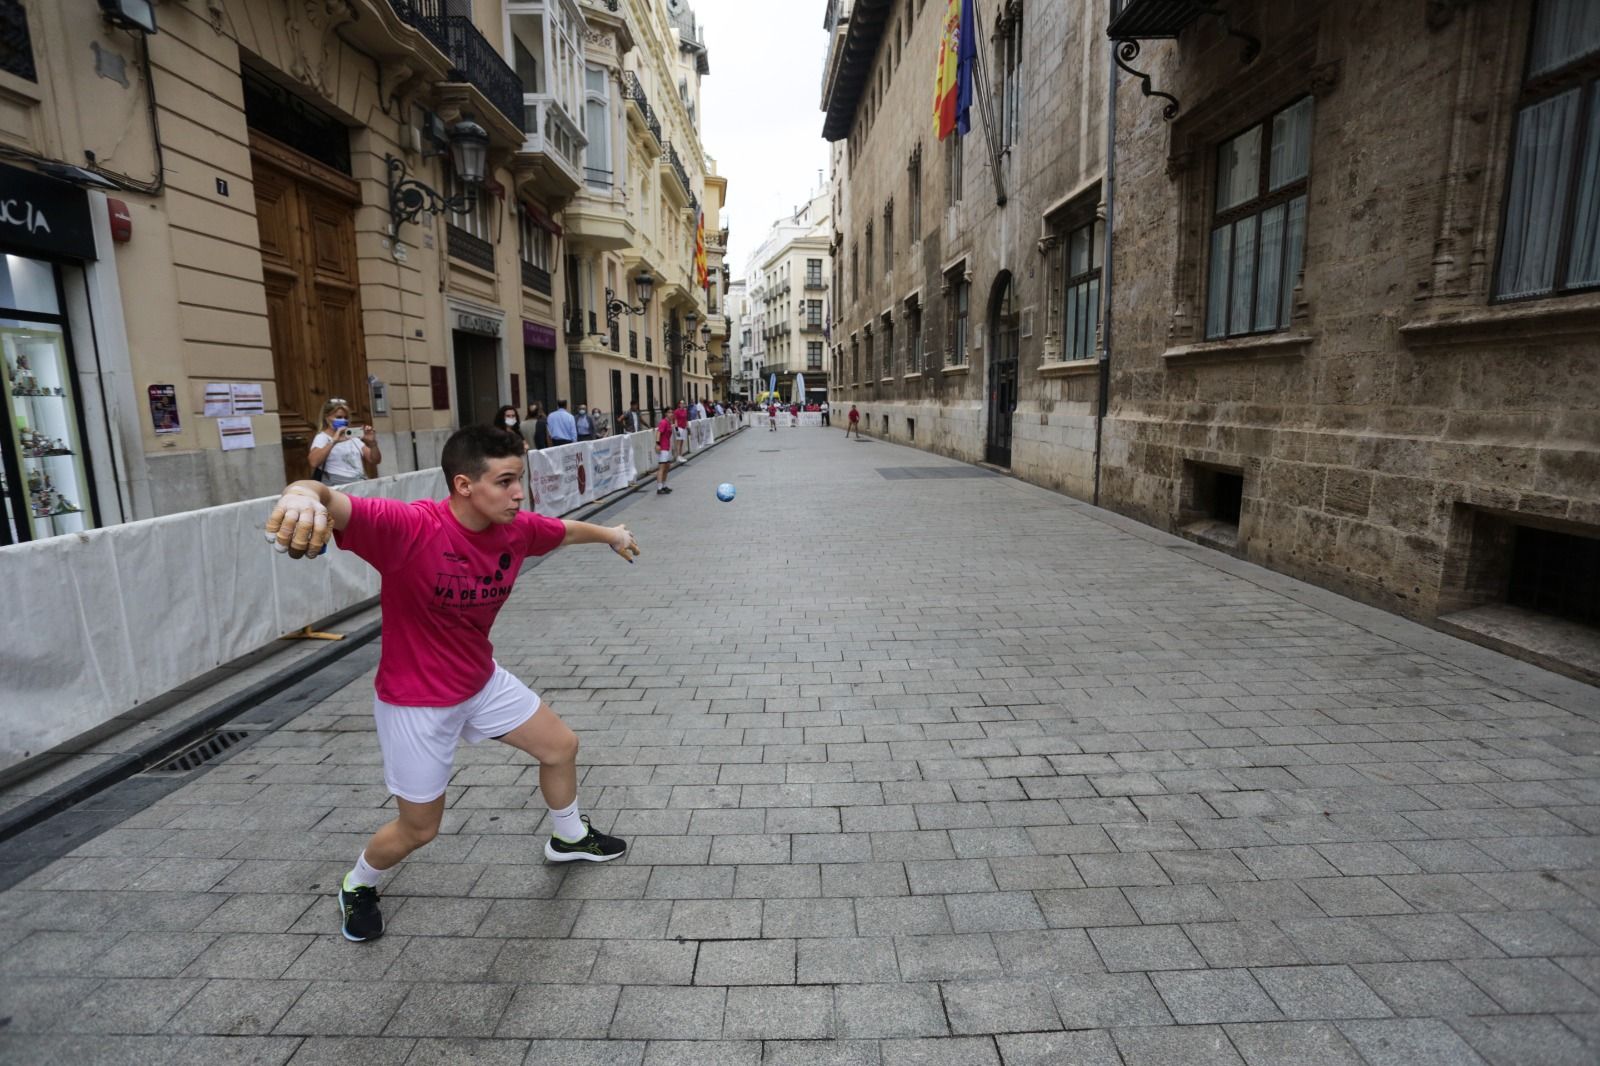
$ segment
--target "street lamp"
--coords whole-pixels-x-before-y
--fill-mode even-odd
[[[692,339],[695,334],[694,325],[698,318],[697,314],[690,313],[685,316],[687,328],[685,332],[680,332],[669,326],[666,331],[666,340],[669,345],[681,343],[684,351],[694,351],[707,352],[711,335],[710,323],[702,324],[699,333],[703,343],[695,344]]]
[[[403,159],[390,155],[386,156],[388,175],[389,208],[396,236],[402,224],[416,221],[424,213],[439,214],[445,211],[460,213],[470,209],[475,202],[478,190],[486,180],[488,139],[487,130],[470,118],[462,118],[449,132],[449,150],[454,171],[465,191],[453,197],[445,197],[424,182],[409,176],[409,170]]]
[[[644,315],[653,293],[653,278],[648,272],[642,272],[634,279],[640,302],[639,306],[635,307],[618,298],[610,287],[605,288],[607,326],[615,324],[621,315]]]

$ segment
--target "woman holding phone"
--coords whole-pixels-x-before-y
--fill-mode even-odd
[[[323,406],[321,416],[321,430],[312,441],[308,458],[317,480],[333,485],[343,485],[366,478],[365,465],[376,469],[382,458],[373,426],[365,425],[359,433],[351,426],[348,401],[331,397]]]

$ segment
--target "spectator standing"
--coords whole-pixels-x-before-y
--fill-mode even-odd
[[[677,403],[673,416],[676,428],[674,445],[677,457],[681,459],[688,451],[688,433],[689,415],[686,403],[681,400]]]
[[[315,480],[334,485],[342,485],[366,479],[366,466],[376,469],[381,460],[381,453],[373,426],[365,425],[359,434],[350,424],[349,406],[346,400],[331,397],[322,407],[321,428],[311,443],[308,458]]]
[[[776,432],[777,428],[777,406],[769,401],[767,412],[769,427],[769,432]]]
[[[825,399],[820,405],[821,425],[825,427],[831,426],[830,417],[830,405]]]
[[[657,494],[669,494],[673,491],[667,484],[668,472],[673,459],[673,445],[675,434],[675,421],[670,412],[664,412],[662,417],[656,428],[656,438],[658,461],[657,481],[658,483]]]
[[[528,410],[528,417],[520,423],[519,429],[525,441],[531,449],[537,450],[549,447],[550,443],[547,418],[540,404],[531,404]]]
[[[558,400],[556,411],[551,414],[548,420],[548,426],[551,446],[555,447],[573,443],[577,440],[577,429],[575,420],[567,408],[567,400]]]
[[[596,436],[594,422],[586,406],[579,404],[575,421],[576,440],[581,441],[594,440]]]

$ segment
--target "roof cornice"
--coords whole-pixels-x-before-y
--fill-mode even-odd
[[[838,141],[848,135],[880,42],[893,0],[856,0],[841,48],[843,53],[824,108],[826,115],[822,136],[828,141]]]

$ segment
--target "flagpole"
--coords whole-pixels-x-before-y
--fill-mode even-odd
[[[993,103],[990,91],[991,84],[983,48],[980,43],[973,52],[978,67],[976,92],[979,102],[979,107],[991,158],[991,165],[996,191],[996,205],[1003,207],[1007,202],[1001,171],[1001,151],[999,147],[993,114]],[[969,0],[973,8],[974,28],[984,25],[978,0]]]

